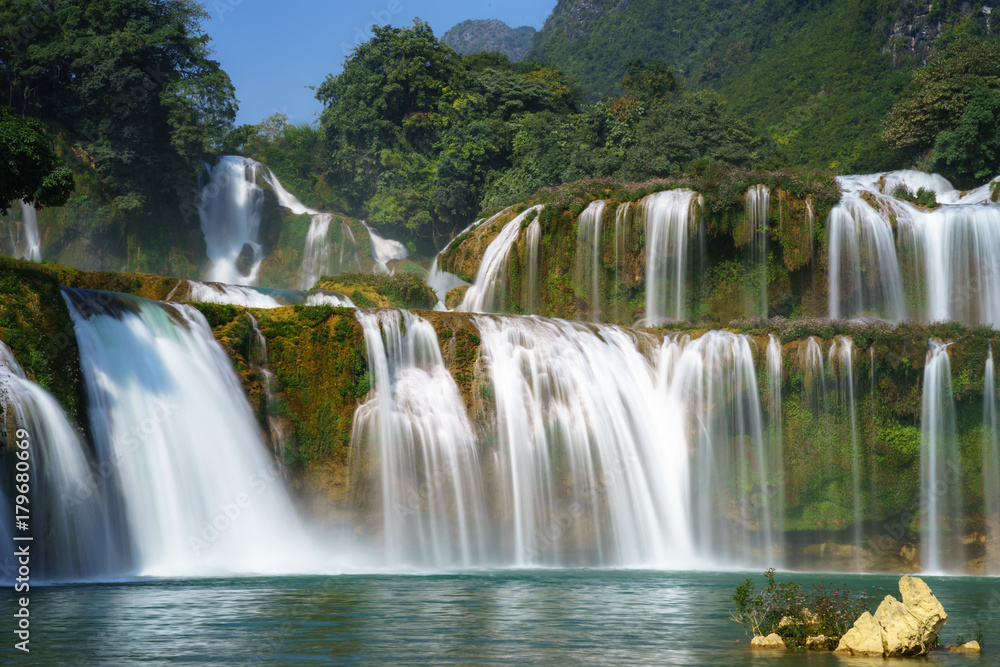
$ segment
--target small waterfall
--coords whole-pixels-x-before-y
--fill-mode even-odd
[[[698,196],[696,192],[686,189],[678,189],[651,194],[640,202],[645,218],[646,266],[646,305],[643,323],[647,326],[655,326],[671,320],[675,321],[683,319],[684,315],[687,259],[687,244]]]
[[[768,309],[767,244],[768,231],[767,227],[770,215],[770,190],[766,185],[759,184],[749,187],[745,197],[745,201],[750,251],[750,271],[759,286],[758,302],[753,305],[753,310],[762,317],[767,317]]]
[[[797,358],[800,371],[802,373],[804,390],[808,396],[811,408],[815,414],[819,414],[826,406],[827,401],[823,353],[815,336],[811,336],[798,345]]]
[[[210,303],[243,306],[249,308],[271,309],[289,305],[329,305],[339,307],[355,307],[351,299],[340,293],[321,290],[304,291],[283,289],[276,289],[194,281],[183,281],[167,296],[166,301],[185,301],[197,303]]]
[[[540,212],[543,207],[538,205],[527,209],[510,220],[486,249],[480,264],[474,283],[467,291],[462,303],[457,310],[467,312],[497,312],[506,309],[507,297],[508,273],[507,269],[509,252],[519,236],[523,221],[533,212]],[[487,226],[492,221],[487,221]]]
[[[832,209],[828,219],[829,257],[829,315],[833,319],[870,315],[898,322],[906,319],[907,315],[903,282],[890,220],[861,197],[860,192],[849,180],[840,179],[845,190],[840,203]],[[894,210],[894,203],[886,201],[887,210]]]
[[[378,497],[382,517],[385,558],[391,566],[462,567],[483,564],[486,558],[487,522],[476,439],[457,385],[443,363],[436,332],[428,322],[406,311],[358,311],[357,318],[364,330],[370,367],[375,378],[368,400],[356,410],[352,443],[356,470],[371,471],[371,482],[356,485],[355,496],[364,496],[369,484],[374,487],[369,493]]]
[[[627,201],[617,207],[615,215],[615,234],[614,238],[615,256],[615,276],[614,291],[617,322],[631,322],[631,313],[627,313],[627,306],[625,302],[627,297],[626,280],[626,269],[624,263],[632,234],[628,216],[632,203]]]
[[[330,247],[327,241],[327,236],[333,215],[329,213],[321,213],[312,216],[310,226],[307,233],[300,272],[300,289],[309,290],[324,273],[329,273],[330,257]]]
[[[263,259],[263,251],[258,239],[264,193],[258,184],[259,164],[253,160],[236,156],[222,156],[214,167],[208,167],[209,181],[202,189],[199,216],[206,243],[208,257],[213,263],[208,275],[209,281],[253,286],[258,281],[260,264]]]
[[[525,313],[537,313],[541,306],[539,298],[539,282],[541,251],[541,226],[537,216],[529,225],[526,232],[526,296]]]
[[[907,319],[907,303],[915,304],[913,315],[927,321],[951,320],[1000,326],[1000,207],[989,200],[988,185],[963,195],[940,176],[911,171],[838,178],[844,192],[841,203],[832,210],[829,219],[830,317],[872,315],[895,321]],[[901,186],[913,194],[922,188],[935,193],[939,207],[930,210],[893,196]]]
[[[808,224],[808,232],[810,241],[810,265],[811,271],[815,272],[815,211],[812,196],[808,195],[805,200]]]
[[[594,200],[582,211],[577,221],[577,237],[575,267],[575,279],[577,294],[586,295],[590,305],[589,319],[594,322],[600,321],[600,303],[601,299],[600,282],[601,269],[600,264],[600,255],[602,235],[602,217],[606,202],[602,200]],[[583,313],[577,313],[577,319],[584,320]]]
[[[961,529],[961,469],[958,453],[955,408],[947,344],[931,338],[924,368],[921,416],[921,512],[920,521],[922,569],[927,572],[939,572],[959,568],[964,562],[961,542],[955,537]]]
[[[1000,498],[1000,432],[997,417],[997,398],[995,380],[995,370],[991,346],[985,365],[982,464],[986,525],[991,541],[988,545],[986,560],[986,574],[1000,574]]]
[[[21,251],[16,256],[30,261],[41,262],[41,242],[37,220],[37,214],[36,209],[33,203],[28,203],[23,200],[19,200],[21,211],[21,219],[23,236],[22,247]]]
[[[373,228],[366,223],[363,223],[368,231],[370,239],[370,244],[372,257],[375,263],[375,270],[384,273],[390,273],[387,265],[390,261],[398,259],[404,259],[409,256],[409,251],[401,242],[380,236]]]
[[[911,270],[915,273],[923,291],[924,317],[931,321],[951,320],[1000,326],[1000,205],[951,205],[927,212],[904,206],[907,215],[900,215],[897,222],[901,244],[909,253]]]
[[[427,283],[435,293],[438,299],[435,310],[447,310],[445,303],[447,293],[457,287],[469,285],[468,283],[460,278],[456,275],[446,271],[442,271],[439,267],[440,252],[435,258],[433,262],[427,278]]]
[[[260,379],[264,389],[264,400],[263,411],[267,423],[270,442],[280,461],[285,461],[288,427],[287,420],[283,415],[274,392],[276,378],[273,372],[269,369],[267,343],[256,318],[248,312],[244,314],[251,324],[252,345],[248,359],[251,369]]]
[[[853,530],[854,545],[860,547],[862,543],[862,527],[861,484],[859,443],[855,403],[855,383],[853,371],[854,363],[854,353],[853,340],[845,336],[837,336],[829,352],[831,370],[835,368],[838,401],[842,407],[846,405],[851,429],[851,459],[852,503],[854,515]],[[864,569],[859,555],[855,564],[858,571]]]
[[[768,376],[768,403],[771,431],[772,453],[769,469],[781,472],[777,477],[777,483],[774,507],[775,527],[780,533],[783,529],[784,505],[783,440],[782,413],[782,379],[783,361],[781,343],[779,338],[773,334],[768,334],[768,343],[766,349],[766,364]]]
[[[63,295],[74,321],[87,400],[88,414],[100,466],[108,471],[106,487],[121,490],[117,512],[123,517],[135,548],[136,566],[141,574],[164,576],[235,572],[270,573],[310,570],[306,538],[279,474],[263,442],[237,376],[202,315],[190,306],[157,302],[121,294],[64,288]]]
[[[0,341],[0,409],[4,434],[15,439],[7,443],[2,459],[6,470],[13,470],[16,462],[14,442],[21,439],[16,434],[23,428],[29,445],[28,522],[30,532],[11,531],[14,513],[5,500],[15,496],[14,489],[0,489],[6,513],[0,518],[7,547],[12,544],[10,532],[33,537],[40,550],[33,549],[32,569],[37,565],[42,579],[82,579],[127,570],[130,566],[130,546],[120,525],[116,525],[105,501],[115,497],[116,489],[100,477],[103,469],[93,470],[87,451],[58,403],[49,393],[27,378],[9,349]],[[15,479],[12,472],[8,479],[13,483]]]

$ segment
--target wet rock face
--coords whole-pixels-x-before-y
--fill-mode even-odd
[[[840,641],[836,652],[867,656],[901,657],[923,655],[934,645],[947,619],[947,614],[926,583],[915,577],[903,576],[900,581],[901,602],[890,595],[885,598],[873,616],[867,612],[860,617]]]

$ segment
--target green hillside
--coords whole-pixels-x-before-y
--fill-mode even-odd
[[[889,166],[879,139],[883,120],[900,94],[906,90],[913,72],[951,34],[959,31],[985,36],[988,16],[980,6],[947,2],[931,5],[924,1],[901,3],[882,0],[780,1],[665,3],[652,0],[560,0],[527,56],[561,69],[581,83],[590,100],[621,95],[620,79],[630,58],[663,59],[677,71],[686,87],[709,87],[721,92],[736,113],[760,125],[784,150],[788,162],[835,169],[840,172],[872,170]]]

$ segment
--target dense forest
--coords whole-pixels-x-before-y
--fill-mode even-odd
[[[8,92],[0,111],[2,198],[60,207],[58,226],[82,234],[105,234],[103,242],[118,245],[127,267],[139,253],[161,253],[163,269],[178,272],[195,260],[163,250],[178,234],[197,233],[198,174],[216,155],[240,154],[262,161],[307,204],[365,219],[420,253],[433,253],[484,212],[508,205],[544,188],[589,177],[631,182],[702,172],[714,165],[732,169],[819,168],[842,174],[913,166],[939,171],[964,188],[1000,172],[1000,48],[986,10],[978,6],[841,0],[831,3],[773,3],[674,5],[659,13],[657,3],[560,2],[523,61],[495,52],[459,54],[419,20],[409,27],[382,26],[345,59],[342,71],[318,83],[316,96],[325,107],[319,124],[290,124],[279,114],[254,125],[234,126],[236,99],[232,83],[211,54],[202,5],[190,0],[43,3],[7,0],[0,7],[0,80]]]

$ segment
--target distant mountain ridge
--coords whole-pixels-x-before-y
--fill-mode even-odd
[[[537,30],[530,26],[512,28],[502,21],[495,19],[489,20],[469,20],[461,22],[446,32],[442,40],[461,54],[469,54],[490,51],[504,53],[513,61],[521,60],[531,47]]]

